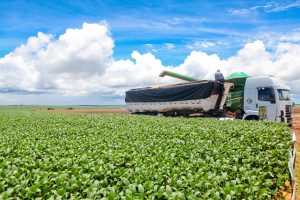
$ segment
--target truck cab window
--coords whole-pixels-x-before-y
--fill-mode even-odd
[[[279,100],[288,101],[290,100],[290,95],[289,90],[282,89],[278,89],[279,99]]]
[[[271,101],[273,100],[275,95],[274,96],[274,92],[272,88],[258,88],[258,100],[263,101]]]

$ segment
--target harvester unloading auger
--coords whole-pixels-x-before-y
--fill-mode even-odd
[[[159,76],[161,77],[168,76],[176,78],[187,81],[199,81],[198,79],[184,75],[177,73],[165,70],[163,70],[160,74]]]

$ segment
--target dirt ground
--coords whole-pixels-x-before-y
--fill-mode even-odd
[[[300,142],[300,108],[294,108],[293,111],[293,130],[296,134],[297,140],[298,145]]]
[[[297,198],[295,199],[299,199],[300,195],[299,192],[300,194],[300,108],[298,107],[293,109],[293,128],[292,126],[294,133],[295,131],[297,141],[296,152],[296,158],[295,171],[296,175],[297,191]]]

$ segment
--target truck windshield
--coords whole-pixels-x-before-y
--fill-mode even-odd
[[[279,100],[283,100],[288,101],[290,100],[290,95],[289,90],[282,89],[278,89],[279,99]]]

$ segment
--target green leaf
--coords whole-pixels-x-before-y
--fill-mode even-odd
[[[231,200],[232,199],[230,194],[227,194],[225,200]]]
[[[143,185],[139,184],[138,187],[138,192],[140,193],[144,193],[144,189]]]
[[[168,193],[172,193],[172,189],[168,184],[166,187],[166,192]]]

